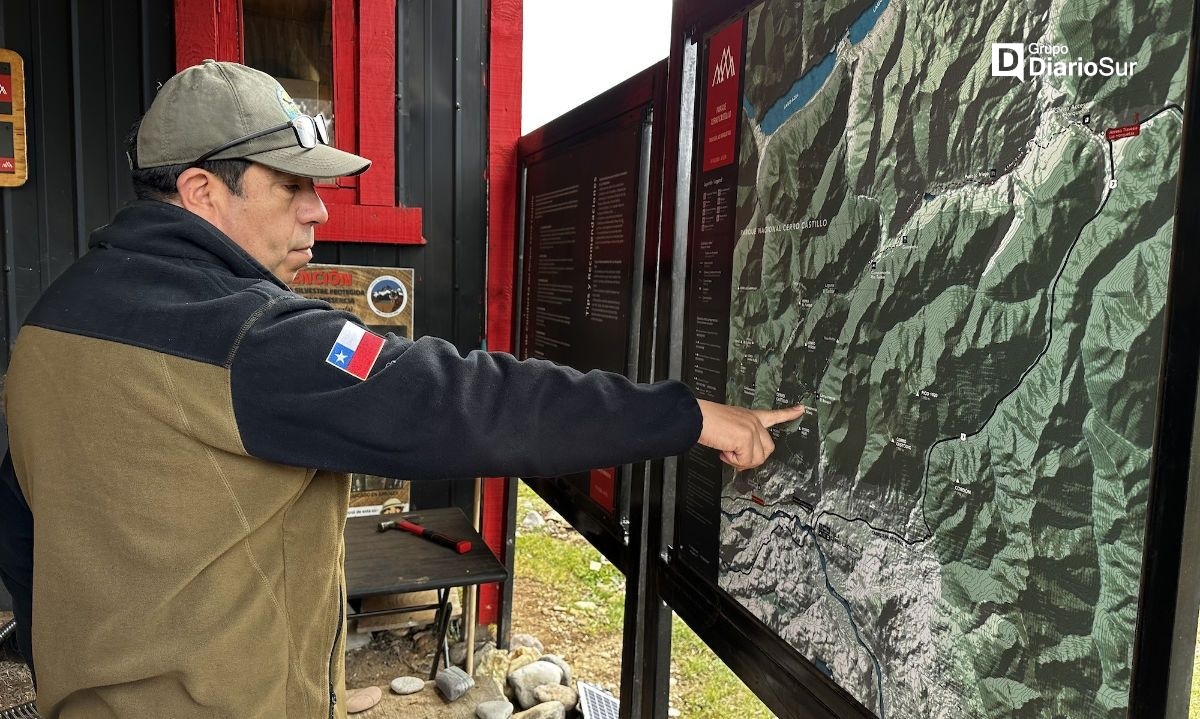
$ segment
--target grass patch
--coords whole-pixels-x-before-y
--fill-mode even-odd
[[[556,536],[551,527],[531,528],[520,526],[529,511],[545,515],[551,510],[529,487],[520,482],[518,493],[516,552],[517,591],[521,592],[519,579],[532,579],[555,588],[556,610],[572,614],[577,624],[594,638],[619,636],[623,630],[625,583],[623,575],[594,548],[572,530],[565,536]],[[671,704],[681,711],[683,719],[769,719],[773,716],[733,673],[679,618],[674,617],[672,638]],[[591,602],[597,609],[580,609],[575,602]]]
[[[695,717],[699,719],[725,719],[732,716],[741,719],[772,719],[773,715],[726,665],[720,660],[677,615],[673,621],[672,652],[672,675],[676,682],[671,691],[672,704],[681,711],[683,717]]]
[[[612,564],[603,559],[599,551],[582,541],[574,542],[565,541],[542,531],[526,530],[516,538],[516,578],[536,579],[559,589],[559,609],[577,616],[581,624],[597,632],[621,633],[623,624],[624,577]],[[597,606],[595,610],[578,607],[576,602],[589,602]]]

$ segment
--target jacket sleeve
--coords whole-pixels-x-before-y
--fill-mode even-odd
[[[351,314],[328,309],[328,305],[290,295],[273,299],[250,320],[230,359],[232,397],[237,424],[246,450],[253,456],[290,465],[417,479],[477,476],[552,476],[682,453],[697,441],[702,424],[698,405],[688,387],[674,381],[638,385],[619,375],[595,371],[586,374],[543,360],[519,361],[509,354],[474,351],[463,357],[451,343],[428,337],[414,342],[387,334],[365,381],[336,366],[335,344],[348,324],[362,326]]]

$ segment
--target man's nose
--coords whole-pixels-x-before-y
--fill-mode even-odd
[[[315,187],[310,186],[307,190],[303,205],[301,209],[301,219],[304,224],[314,224],[318,225],[326,223],[329,218],[328,212],[324,203],[316,191]]]

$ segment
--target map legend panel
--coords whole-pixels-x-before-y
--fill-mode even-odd
[[[519,355],[548,359],[586,370],[595,368],[625,374],[627,358],[640,140],[639,126],[633,125],[597,137],[567,152],[530,166],[528,171],[526,209],[526,263],[524,267],[523,298]]]

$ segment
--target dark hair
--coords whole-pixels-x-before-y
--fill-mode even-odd
[[[132,183],[137,199],[165,201],[178,196],[177,179],[187,168],[196,167],[211,173],[217,177],[237,196],[242,195],[242,178],[252,162],[242,159],[232,159],[210,160],[197,164],[192,163],[168,165],[150,168],[141,168],[137,166],[137,137],[141,122],[140,118],[133,126],[126,139],[127,151],[130,159]]]

